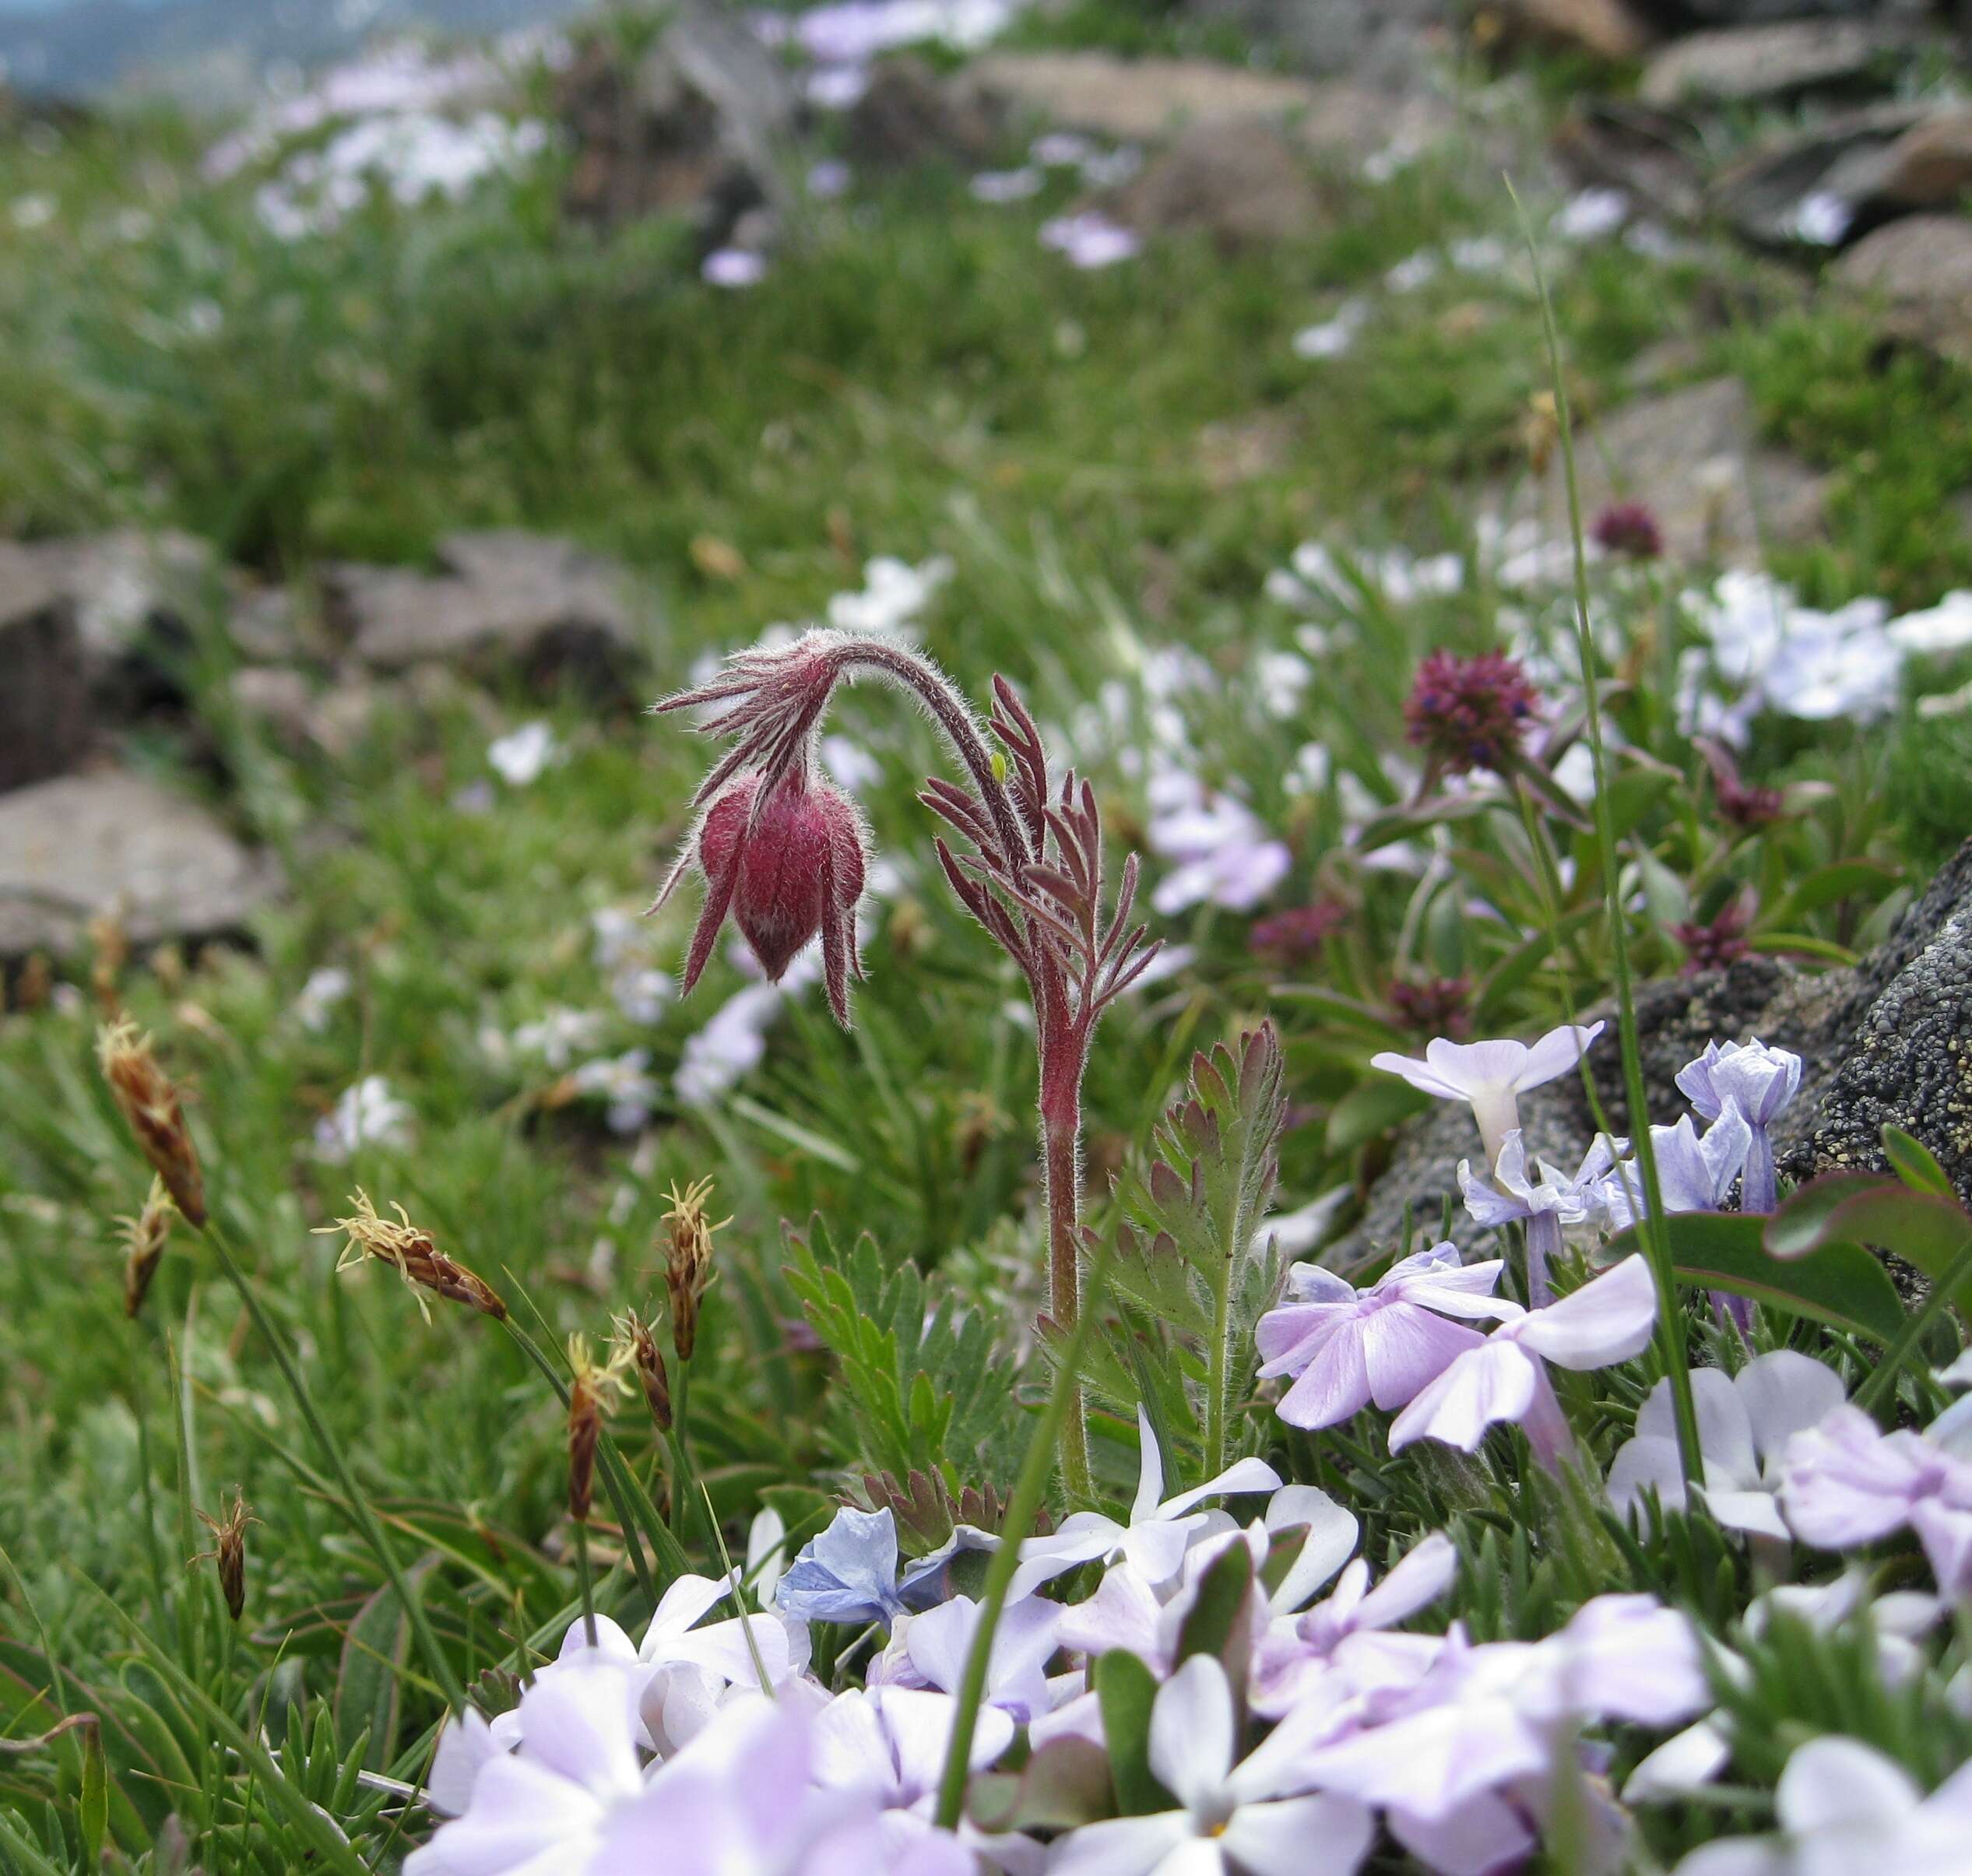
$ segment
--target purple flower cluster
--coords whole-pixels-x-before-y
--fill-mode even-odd
[[[1541,697],[1518,661],[1501,652],[1485,652],[1467,657],[1443,649],[1433,653],[1421,665],[1404,709],[1408,740],[1422,750],[1440,775],[1461,775],[1482,769],[1499,773],[1510,770],[1520,757],[1524,735],[1538,713]]]

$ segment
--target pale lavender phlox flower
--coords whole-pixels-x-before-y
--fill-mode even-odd
[[[1048,1863],[1050,1876],[1351,1876],[1368,1854],[1374,1833],[1369,1811],[1348,1797],[1309,1794],[1286,1728],[1279,1729],[1241,1761],[1233,1699],[1225,1669],[1212,1655],[1198,1654],[1186,1660],[1159,1691],[1152,1709],[1148,1747],[1149,1767],[1182,1808],[1085,1825],[1056,1841]]]
[[[1299,1615],[1277,1615],[1256,1644],[1250,1699],[1256,1712],[1278,1718],[1304,1699],[1313,1685],[1330,1672],[1345,1642],[1393,1629],[1445,1594],[1457,1572],[1457,1551],[1443,1533],[1433,1533],[1420,1541],[1372,1589],[1367,1564],[1359,1558],[1347,1564],[1329,1597]],[[1407,1638],[1394,1653],[1410,1660],[1418,1656],[1413,1641],[1426,1642],[1425,1653],[1433,1653],[1441,1638]],[[1355,1675],[1343,1674],[1352,1692],[1360,1692],[1359,1676],[1369,1669],[1368,1650],[1356,1650]]]
[[[829,1526],[807,1544],[781,1577],[775,1592],[779,1606],[788,1614],[807,1620],[891,1625],[905,1610],[936,1600],[936,1592],[923,1593],[922,1569],[915,1567],[898,1581],[898,1551],[892,1512],[887,1508],[871,1513],[845,1506],[838,1510]]]
[[[634,1675],[622,1662],[591,1653],[530,1683],[516,1710],[516,1750],[487,1756],[470,1785],[463,1813],[441,1827],[429,1845],[412,1853],[405,1864],[406,1876],[496,1876],[542,1870],[558,1857],[557,1867],[583,1870],[601,1846],[613,1817],[639,1797],[645,1788],[635,1735]]]
[[[1602,1031],[1602,1022],[1587,1026],[1564,1025],[1551,1031],[1530,1046],[1513,1040],[1493,1040],[1462,1045],[1440,1037],[1428,1043],[1422,1060],[1383,1051],[1372,1058],[1372,1066],[1398,1075],[1419,1091],[1443,1098],[1467,1101],[1479,1126],[1488,1166],[1496,1164],[1507,1133],[1520,1126],[1517,1096],[1570,1072]]]
[[[992,1639],[984,1699],[1025,1726],[1053,1706],[1046,1668],[1059,1647],[1057,1635],[1064,1611],[1062,1604],[1037,1595],[1007,1602]],[[929,1611],[911,1617],[903,1629],[904,1649],[910,1666],[926,1687],[948,1694],[958,1693],[979,1622],[981,1605],[961,1595]]]
[[[1648,1344],[1658,1304],[1648,1265],[1633,1255],[1547,1308],[1517,1316],[1498,1326],[1481,1344],[1463,1353],[1400,1414],[1390,1428],[1389,1445],[1394,1453],[1419,1438],[1430,1438],[1472,1453],[1492,1425],[1511,1421],[1520,1424],[1538,1460],[1555,1470],[1572,1447],[1572,1436],[1544,1365],[1549,1363],[1577,1371],[1602,1368],[1633,1358]]]
[[[1779,1837],[1721,1839],[1694,1850],[1678,1864],[1676,1876],[1870,1876],[1893,1871],[1896,1876],[1959,1876],[1967,1867],[1967,1836],[1972,1832],[1972,1767],[1963,1767],[1927,1797],[1904,1769],[1871,1746],[1839,1735],[1822,1735],[1798,1748],[1784,1767],[1775,1791]]]
[[[1775,1497],[1780,1487],[1780,1456],[1794,1435],[1819,1424],[1844,1403],[1841,1379],[1826,1365],[1794,1351],[1780,1350],[1759,1356],[1730,1379],[1717,1368],[1694,1369],[1689,1377],[1698,1418],[1705,1505],[1715,1522],[1728,1528],[1784,1543],[1791,1536]],[[1616,1453],[1607,1481],[1609,1495],[1617,1510],[1634,1516],[1651,1489],[1664,1510],[1685,1509],[1686,1495],[1668,1380],[1660,1380],[1638,1410],[1635,1436]]]
[[[1430,1673],[1382,1705],[1372,1724],[1316,1748],[1301,1768],[1319,1788],[1341,1792],[1387,1811],[1400,1836],[1436,1839],[1430,1827],[1464,1815],[1477,1828],[1488,1814],[1480,1800],[1552,1776],[1560,1749],[1582,1723],[1602,1720],[1657,1727],[1686,1719],[1707,1706],[1708,1689],[1698,1641],[1687,1619],[1645,1596],[1603,1596],[1584,1606],[1562,1630],[1539,1643],[1509,1642],[1472,1646],[1454,1629]]]
[[[1316,1430],[1346,1421],[1372,1402],[1386,1412],[1404,1407],[1461,1354],[1483,1341],[1481,1333],[1449,1317],[1497,1319],[1519,1314],[1518,1305],[1491,1295],[1503,1266],[1499,1259],[1463,1266],[1457,1246],[1448,1241],[1404,1258],[1371,1287],[1359,1291],[1340,1277],[1314,1266],[1295,1266],[1288,1282],[1291,1301],[1263,1316],[1255,1332],[1264,1379],[1290,1373],[1298,1377],[1276,1410],[1288,1424]]]
[[[1736,1107],[1752,1129],[1742,1182],[1742,1210],[1765,1214],[1774,1210],[1777,1193],[1770,1126],[1798,1094],[1804,1064],[1794,1052],[1765,1045],[1756,1038],[1748,1044],[1708,1042],[1704,1053],[1680,1071],[1675,1082],[1701,1117],[1717,1120],[1728,1106]]]
[[[1752,1127],[1735,1105],[1728,1105],[1700,1136],[1687,1115],[1672,1126],[1653,1126],[1650,1130],[1666,1214],[1717,1210],[1724,1206],[1746,1161],[1752,1140]],[[1605,1190],[1608,1212],[1617,1229],[1634,1223],[1647,1210],[1644,1183],[1637,1161],[1624,1161],[1611,1175]]]
[[[1494,1230],[1517,1221],[1525,1225],[1529,1299],[1538,1309],[1552,1299],[1548,1266],[1562,1249],[1562,1229],[1608,1215],[1607,1183],[1618,1155],[1627,1150],[1628,1142],[1599,1134],[1572,1179],[1544,1159],[1536,1159],[1537,1179],[1529,1179],[1521,1130],[1515,1127],[1506,1134],[1489,1179],[1473,1174],[1470,1161],[1461,1160],[1457,1174],[1468,1212],[1478,1224]]]
[[[1885,1432],[1861,1409],[1844,1406],[1790,1441],[1782,1456],[1780,1502],[1787,1524],[1796,1537],[1818,1548],[1843,1550],[1879,1540],[1907,1525],[1915,1531],[1941,1590],[1950,1595],[1972,1591],[1972,1463],[1915,1429]]]
[[[1243,1459],[1200,1486],[1165,1498],[1163,1460],[1147,1414],[1139,1407],[1140,1479],[1127,1523],[1094,1511],[1072,1513],[1054,1534],[1024,1540],[1009,1597],[1028,1595],[1040,1585],[1088,1561],[1128,1558],[1153,1585],[1165,1583],[1177,1572],[1193,1537],[1206,1525],[1206,1514],[1196,1509],[1211,1497],[1280,1489],[1282,1481],[1271,1467],[1257,1458]]]

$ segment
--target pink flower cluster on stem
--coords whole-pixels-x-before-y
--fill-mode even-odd
[[[936,849],[953,891],[1026,977],[1036,1018],[1042,1144],[1049,1230],[1049,1312],[1057,1326],[1070,1330],[1079,1315],[1081,1095],[1091,1042],[1102,1013],[1148,966],[1158,948],[1131,920],[1139,862],[1128,858],[1107,912],[1102,826],[1092,789],[1070,771],[1056,786],[1037,726],[1011,683],[995,677],[993,709],[983,730],[955,687],[923,655],[874,635],[813,630],[786,648],[742,652],[712,681],[665,698],[656,710],[707,709],[699,728],[731,743],[694,796],[701,819],[657,897],[660,905],[687,871],[701,870],[708,887],[684,976],[690,990],[730,905],[771,976],[777,977],[799,948],[821,931],[831,1007],[848,1026],[849,973],[855,969],[854,898],[863,879],[862,832],[846,803],[818,779],[818,730],[837,684],[867,674],[905,691],[937,725],[970,785],[933,778],[919,798],[967,843],[958,852],[941,836]],[[1064,1436],[1063,1474],[1073,1495],[1088,1491],[1086,1438],[1078,1401]]]

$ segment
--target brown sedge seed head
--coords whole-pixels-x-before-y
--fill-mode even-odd
[[[346,1235],[348,1242],[336,1267],[339,1272],[374,1258],[393,1266],[413,1289],[425,1289],[499,1320],[508,1314],[503,1300],[480,1277],[438,1249],[431,1233],[412,1224],[401,1204],[395,1204],[395,1219],[381,1217],[366,1192],[359,1188],[350,1197],[355,1215],[337,1219],[330,1227],[318,1228],[315,1235]],[[421,1313],[428,1323],[431,1315],[421,1295],[416,1298]]]
[[[713,1181],[708,1176],[693,1182],[681,1193],[674,1183],[667,1195],[670,1205],[663,1220],[667,1231],[666,1275],[674,1348],[680,1361],[689,1361],[693,1355],[702,1298],[713,1275],[714,1234],[731,1223],[731,1217],[715,1222],[711,1221],[706,1202],[713,1190]]]
[[[126,1254],[124,1275],[125,1316],[133,1319],[139,1314],[167,1245],[176,1210],[160,1177],[154,1174],[149,1194],[139,1214],[121,1220]]]
[[[618,1347],[627,1354],[629,1365],[636,1375],[656,1426],[659,1432],[670,1432],[674,1421],[667,1371],[652,1328],[632,1309],[617,1319],[616,1325]]]
[[[182,1214],[195,1228],[203,1227],[208,1214],[195,1149],[185,1119],[177,1090],[159,1063],[151,1041],[127,1019],[104,1025],[98,1038],[98,1059],[114,1099],[146,1156]]]
[[[571,1516],[578,1523],[587,1523],[592,1503],[596,1460],[606,1405],[610,1398],[628,1391],[624,1371],[629,1364],[630,1351],[623,1346],[613,1347],[608,1359],[599,1366],[592,1357],[586,1339],[579,1334],[571,1337],[568,1351],[571,1372],[568,1425],[569,1471],[568,1505]]]
[[[246,1530],[249,1523],[258,1523],[244,1506],[243,1493],[236,1488],[233,1505],[222,1521],[201,1510],[196,1515],[215,1537],[214,1549],[194,1557],[192,1563],[209,1560],[215,1562],[221,1593],[231,1620],[240,1621],[245,1603]]]

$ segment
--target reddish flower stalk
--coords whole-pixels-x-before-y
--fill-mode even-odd
[[[983,730],[959,692],[930,662],[908,648],[874,638],[817,630],[784,649],[742,652],[714,681],[664,699],[656,710],[709,709],[699,728],[731,743],[694,797],[702,817],[657,897],[659,905],[694,866],[705,874],[708,891],[685,971],[687,991],[708,956],[729,905],[750,937],[754,923],[773,933],[776,954],[761,961],[775,974],[820,929],[832,1007],[847,1027],[849,973],[855,966],[852,893],[840,903],[849,869],[838,811],[826,805],[815,758],[819,728],[837,683],[869,674],[906,691],[940,728],[967,781],[928,780],[919,799],[963,839],[958,850],[939,837],[937,855],[954,893],[1026,978],[1036,1018],[1042,1150],[1049,1226],[1049,1316],[1065,1333],[1080,1314],[1079,1192],[1082,1085],[1094,1031],[1104,1011],[1147,968],[1158,949],[1130,919],[1139,870],[1135,855],[1127,859],[1106,914],[1101,820],[1092,789],[1070,771],[1055,784],[1037,727],[1011,685],[996,676],[992,711]],[[1063,1477],[1072,1494],[1088,1492],[1086,1435],[1078,1401],[1064,1442]],[[860,828],[854,884],[861,890]],[[831,918],[847,936],[830,941]]]

